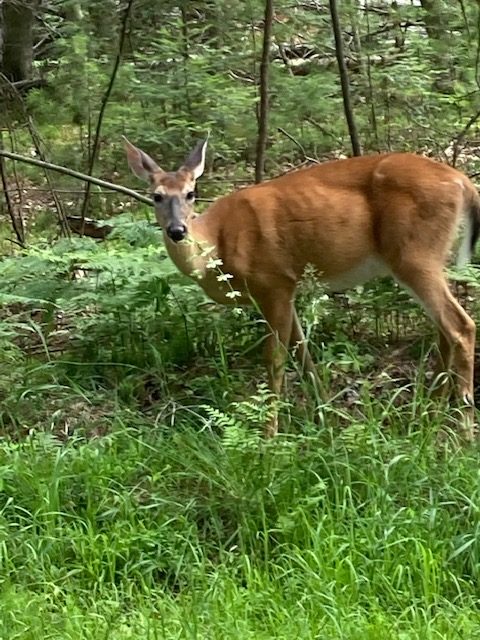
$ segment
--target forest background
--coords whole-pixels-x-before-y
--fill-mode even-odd
[[[308,382],[290,362],[280,436],[268,444],[258,437],[269,404],[260,352],[265,327],[256,313],[213,306],[168,260],[150,206],[122,193],[2,156],[0,162],[3,193],[0,211],[0,461],[0,636],[6,639],[149,638],[306,638],[398,639],[480,638],[478,587],[480,568],[480,481],[477,445],[458,447],[454,433],[440,444],[438,434],[447,421],[447,407],[432,415],[428,392],[434,336],[430,323],[410,297],[387,279],[334,296],[305,280],[300,291],[302,321],[331,402],[319,405]],[[360,152],[411,151],[441,159],[476,179],[480,171],[480,8],[474,0],[344,0],[213,1],[3,0],[0,19],[1,151],[56,164],[149,195],[128,171],[121,136],[125,135],[170,170],[178,166],[198,139],[211,132],[206,171],[199,185],[199,210],[223,193],[316,162]],[[475,319],[479,317],[478,272],[474,266],[460,275],[452,272],[452,288]],[[354,132],[347,125],[338,62],[348,83]],[[331,17],[336,8],[342,30],[336,42]]]

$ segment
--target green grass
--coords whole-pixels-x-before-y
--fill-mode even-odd
[[[434,428],[423,418],[404,435],[384,433],[375,422],[382,407],[372,405],[372,418],[336,434],[325,428],[264,443],[239,422],[226,427],[221,437],[210,431],[197,432],[193,423],[171,429],[117,419],[109,435],[89,440],[73,437],[61,445],[56,438],[39,432],[18,443],[4,442],[1,449],[1,541],[0,545],[2,638],[437,638],[480,638],[480,614],[478,609],[480,490],[477,449],[440,448]],[[405,419],[410,409],[405,406],[398,414]]]
[[[0,430],[0,639],[13,639],[288,639],[324,640],[480,638],[479,580],[480,576],[480,477],[477,444],[459,447],[454,434],[440,438],[440,432],[452,426],[456,409],[434,408],[425,391],[431,341],[417,311],[398,290],[386,284],[351,293],[346,301],[326,299],[306,286],[302,292],[302,314],[323,382],[334,400],[320,407],[317,425],[311,387],[289,368],[287,401],[281,404],[282,434],[271,443],[259,437],[268,407],[259,348],[264,331],[256,318],[205,306],[191,287],[179,279],[172,293],[167,268],[150,247],[112,244],[104,249],[85,240],[56,246],[2,262],[6,303],[0,321]],[[71,281],[72,265],[80,263],[91,269],[91,276]]]

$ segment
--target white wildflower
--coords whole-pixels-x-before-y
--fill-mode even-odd
[[[221,259],[210,258],[206,264],[206,268],[209,269],[214,269],[222,265],[223,263]]]
[[[225,273],[218,275],[216,278],[218,282],[225,282],[233,278],[233,275],[232,275],[228,273]]]

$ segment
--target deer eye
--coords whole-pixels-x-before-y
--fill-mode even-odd
[[[153,195],[153,199],[155,203],[161,203],[163,200],[163,195],[159,193],[154,193]]]
[[[186,195],[186,199],[189,201],[193,201],[195,197],[195,192],[193,191],[188,191]]]

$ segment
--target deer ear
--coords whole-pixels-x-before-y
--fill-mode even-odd
[[[151,178],[152,174],[163,171],[160,168],[150,156],[129,142],[126,137],[122,136],[124,141],[126,150],[129,167],[136,176],[148,182]]]
[[[190,154],[183,165],[182,169],[186,169],[191,172],[196,180],[203,174],[205,166],[206,150],[207,149],[208,137],[205,140],[198,142],[194,149]]]

